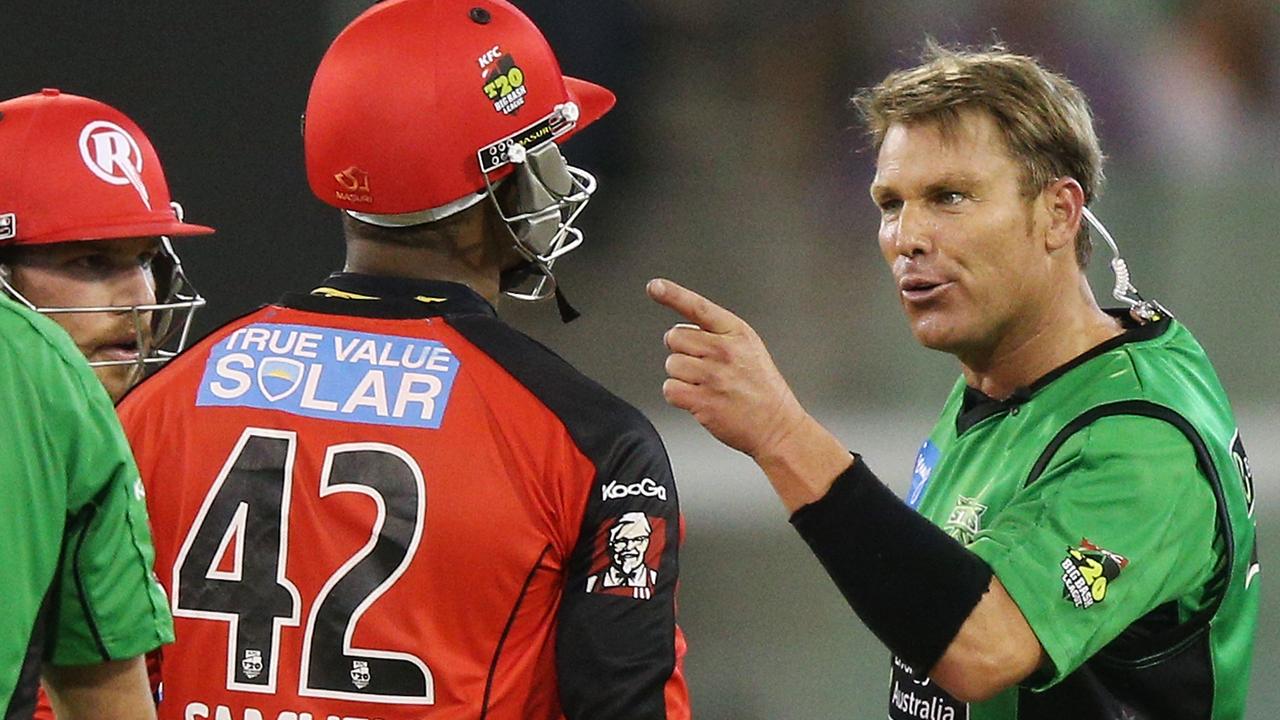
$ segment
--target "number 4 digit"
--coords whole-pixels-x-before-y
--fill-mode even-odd
[[[275,693],[280,627],[299,625],[299,593],[284,574],[289,496],[296,438],[295,433],[247,428],[209,492],[176,559],[173,576],[173,615],[180,617],[228,621],[227,688],[262,693]],[[230,570],[218,569],[233,541],[236,547]]]

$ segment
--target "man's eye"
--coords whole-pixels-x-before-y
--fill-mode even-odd
[[[897,212],[902,207],[902,201],[898,199],[887,199],[877,203],[882,213],[889,214]]]
[[[110,267],[111,263],[109,256],[98,254],[81,255],[72,261],[72,265],[78,268],[89,270],[101,270]]]
[[[963,202],[966,198],[965,194],[957,191],[945,191],[940,193],[936,197],[937,201],[943,205],[958,205]]]

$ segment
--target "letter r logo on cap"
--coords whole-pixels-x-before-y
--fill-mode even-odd
[[[102,180],[113,185],[132,185],[146,206],[150,210],[149,194],[141,176],[143,163],[142,154],[136,141],[122,127],[107,121],[94,121],[85,126],[80,135],[79,142],[81,156],[87,168]]]

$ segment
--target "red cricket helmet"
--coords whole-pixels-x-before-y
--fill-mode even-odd
[[[316,71],[306,111],[304,133],[308,181],[317,198],[336,207],[374,215],[403,214],[439,208],[486,189],[478,151],[533,130],[568,102],[578,109],[576,120],[554,130],[559,141],[604,115],[614,104],[614,94],[602,87],[563,75],[554,54],[535,24],[505,0],[395,0],[375,5],[352,22],[334,41]],[[489,170],[491,182],[510,173],[509,166]]]
[[[0,244],[40,244],[79,240],[164,236],[202,235],[214,232],[212,228],[183,222],[172,204],[161,164],[148,138],[130,119],[107,104],[47,88],[43,92],[0,102],[0,210]]]
[[[505,0],[395,0],[376,5],[359,16],[337,37],[322,60],[313,81],[304,122],[306,166],[310,186],[316,197],[364,222],[386,226],[409,226],[441,219],[491,197],[495,183],[516,172],[517,200],[499,211],[530,266],[536,287],[526,293],[503,287],[516,298],[535,299],[548,296],[555,286],[549,265],[581,243],[582,233],[571,225],[597,185],[591,174],[565,164],[556,145],[606,113],[616,100],[606,88],[564,76],[545,38],[530,20]]]

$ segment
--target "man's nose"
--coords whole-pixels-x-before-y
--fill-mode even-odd
[[[927,253],[932,249],[934,235],[937,230],[936,223],[927,208],[913,202],[904,202],[900,210],[894,229],[894,248],[897,254],[907,257]]]
[[[149,267],[138,266],[123,273],[117,284],[114,304],[118,306],[133,306],[154,304],[156,300],[154,278]]]

